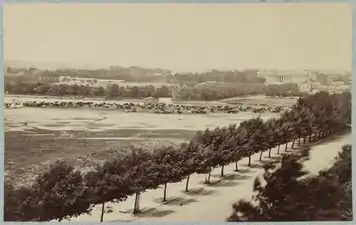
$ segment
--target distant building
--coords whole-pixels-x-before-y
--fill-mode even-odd
[[[159,99],[157,98],[152,97],[148,97],[144,99],[143,98],[144,105],[151,104],[155,104],[159,103]]]
[[[334,81],[330,84],[333,86],[344,86],[345,82],[343,81]]]
[[[267,71],[260,71],[258,72],[258,76],[264,78],[265,80],[265,84],[277,84],[294,83],[299,85],[300,84],[306,81],[311,80],[315,80],[316,76],[312,73],[308,71],[282,71],[271,70]]]
[[[159,98],[158,101],[159,103],[170,104],[172,103],[172,98]]]
[[[298,84],[298,87],[300,92],[304,92],[308,93],[312,92],[313,87],[312,82],[311,83],[308,79],[307,81],[304,81]]]
[[[38,76],[38,81],[42,83],[55,83],[59,82],[59,77],[55,76],[41,75]]]
[[[351,85],[331,85],[327,87],[327,91],[330,93],[340,93],[344,92],[351,91]]]
[[[229,82],[224,82],[210,81],[206,81],[208,82],[200,83],[196,86],[199,87],[206,87],[204,88],[211,87],[222,86],[233,85],[233,83]]]

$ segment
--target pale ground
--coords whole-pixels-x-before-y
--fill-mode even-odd
[[[118,129],[144,129],[151,130],[164,129],[187,130],[203,130],[207,128],[213,128],[219,126],[226,126],[233,123],[239,123],[250,118],[259,116],[258,114],[247,112],[243,112],[236,114],[226,114],[220,113],[202,115],[198,114],[187,115],[171,114],[135,113],[127,113],[115,110],[93,109],[67,109],[45,108],[29,108],[25,107],[20,109],[4,109],[5,119],[5,131],[21,131],[29,127],[35,127],[40,129],[53,130],[92,130],[96,131]],[[279,114],[271,113],[265,113],[260,116],[263,120]],[[23,126],[26,121],[28,126]]]
[[[140,204],[142,209],[149,210],[134,217],[131,213],[134,201],[134,196],[129,197],[127,200],[118,204],[108,203],[113,209],[113,213],[106,213],[104,216],[104,221],[122,221],[141,220],[145,221],[149,220],[166,221],[223,221],[229,216],[232,211],[232,204],[240,199],[249,199],[252,195],[252,186],[255,177],[263,174],[263,169],[259,167],[250,168],[246,167],[247,163],[247,158],[242,160],[239,164],[244,173],[238,172],[233,172],[235,165],[230,165],[225,168],[226,178],[215,184],[207,186],[202,183],[204,180],[204,175],[192,175],[190,179],[190,188],[191,192],[187,194],[181,191],[185,189],[185,179],[182,183],[168,184],[168,197],[171,199],[179,198],[165,204],[160,203],[163,193],[163,189],[153,190],[149,190],[142,195]],[[312,173],[314,173],[332,166],[335,157],[343,145],[351,143],[351,133],[344,135],[340,135],[336,140],[311,147],[310,160],[305,162],[305,168]],[[100,221],[101,205],[99,205],[93,210],[92,215],[83,215],[77,218],[73,218],[72,221],[79,221],[96,222]],[[212,174],[212,181],[220,180],[220,168],[216,168]],[[259,164],[259,154],[255,154],[252,160],[253,164]],[[268,154],[264,152],[264,157]],[[273,153],[277,151],[273,149]],[[272,157],[277,155],[273,154]]]
[[[94,153],[102,155],[109,149],[116,149],[124,153],[124,146],[132,145],[155,146],[162,144],[178,144],[190,140],[196,131],[208,128],[212,129],[218,126],[226,126],[230,124],[237,124],[258,114],[247,112],[235,114],[228,114],[218,113],[201,115],[199,114],[191,115],[140,113],[127,113],[111,109],[96,109],[80,108],[76,109],[56,108],[33,108],[26,107],[19,109],[4,109],[5,118],[4,122],[5,132],[5,172],[11,177],[23,177],[25,183],[26,173],[30,177],[56,159],[67,160]],[[264,113],[261,118],[267,119],[278,114]]]

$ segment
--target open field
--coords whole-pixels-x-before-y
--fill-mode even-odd
[[[119,149],[124,152],[125,146],[135,144],[150,146],[160,144],[175,144],[190,140],[196,131],[242,122],[257,115],[253,113],[245,112],[235,114],[177,115],[161,115],[149,113],[126,113],[108,110],[92,109],[66,109],[44,108],[22,108],[20,109],[5,109],[5,173],[11,176],[23,177],[32,176],[37,173],[44,166],[57,159],[71,159],[86,156],[92,153],[96,154],[94,160],[106,159],[110,154],[111,149]],[[260,116],[266,119],[279,115],[271,113],[265,113]]]

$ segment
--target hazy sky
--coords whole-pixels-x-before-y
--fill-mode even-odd
[[[263,68],[290,69],[351,69],[351,44],[352,38],[351,5],[342,3],[326,3],[322,4],[134,4],[39,4],[17,5],[4,4],[4,51],[5,59],[14,60],[65,62],[71,64],[86,63],[103,66],[109,65],[159,67],[181,71],[214,69]]]

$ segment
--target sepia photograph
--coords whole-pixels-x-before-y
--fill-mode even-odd
[[[179,221],[231,222],[352,221],[351,149],[352,5],[345,3],[274,3],[184,4],[64,3],[13,4],[5,3],[3,7],[4,67],[4,221],[81,222]]]

